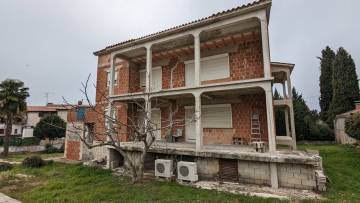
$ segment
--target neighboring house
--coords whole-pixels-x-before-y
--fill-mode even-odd
[[[67,111],[70,108],[60,104],[54,104],[50,103],[45,106],[28,106],[27,109],[27,114],[26,121],[23,127],[22,137],[33,137],[33,131],[37,124],[41,119],[41,118],[45,117],[49,115],[56,114],[66,122],[67,120]]]
[[[12,136],[21,137],[22,135],[22,125],[20,124],[13,124],[12,128],[12,132],[11,134]],[[0,137],[5,136],[5,125],[4,123],[0,123]]]
[[[321,189],[325,179],[320,179],[322,172],[321,158],[315,154],[295,150],[296,145],[290,74],[295,64],[270,62],[270,54],[268,30],[271,4],[271,0],[262,0],[225,11],[153,34],[112,45],[94,53],[98,58],[96,94],[96,108],[100,111],[107,111],[108,101],[101,95],[108,95],[118,109],[116,115],[123,123],[140,116],[131,101],[135,100],[155,105],[156,102],[171,103],[179,107],[175,118],[189,121],[189,125],[177,128],[181,136],[172,142],[166,141],[166,129],[157,132],[157,141],[146,158],[145,169],[154,171],[161,170],[155,164],[155,160],[162,158],[181,164],[177,161],[189,161],[196,165],[199,179],[207,179],[231,181],[264,185],[305,189]],[[106,160],[108,168],[118,167],[122,162],[122,156],[110,147],[102,147],[93,158]],[[287,136],[276,136],[275,127],[274,108],[285,108]],[[160,127],[168,122],[169,114],[167,105],[151,110],[152,123],[158,124]],[[118,135],[123,141],[124,150],[135,157],[141,149],[138,143],[130,142],[129,132]],[[283,86],[283,100],[273,100],[273,86],[276,82]],[[95,120],[95,133],[105,132],[105,120],[103,116]],[[254,150],[253,143],[265,143],[266,151],[262,153]],[[292,149],[278,150],[276,144],[289,145]],[[194,113],[197,119],[193,122],[191,118]]]
[[[334,120],[334,124],[335,138],[338,143],[343,144],[353,144],[357,143],[357,140],[349,136],[345,131],[345,123],[346,119],[350,117],[352,115],[358,113],[360,113],[360,102],[356,102],[355,105],[355,109],[341,114],[337,115]]]
[[[89,160],[94,159],[96,155],[91,154],[94,153],[87,148],[85,144],[81,141],[80,136],[87,142],[92,143],[94,138],[93,134],[95,126],[95,115],[89,106],[83,105],[80,103],[76,106],[75,106],[68,110],[67,119],[67,128],[65,141],[65,145],[64,158],[71,160]]]

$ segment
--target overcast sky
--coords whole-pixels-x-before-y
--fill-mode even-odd
[[[73,103],[82,97],[80,91],[82,81],[91,73],[95,81],[97,60],[92,52],[118,42],[158,31],[209,15],[213,13],[234,7],[251,1],[245,0],[154,0],[150,1],[144,0],[121,1],[115,0],[64,0],[58,1],[36,0],[0,0],[0,81],[9,78],[22,79],[30,89],[31,96],[28,101],[32,105],[42,105],[46,104],[45,93],[49,93],[49,102],[62,103],[62,95]],[[319,85],[319,61],[316,57],[320,55],[322,49],[327,45],[334,49],[342,46],[351,53],[357,66],[357,72],[360,72],[360,27],[358,23],[360,14],[357,10],[360,6],[360,1],[356,0],[339,1],[329,0],[316,1],[294,0],[274,0],[272,6],[269,31],[272,61],[290,62],[296,64],[292,77],[293,84],[303,94],[310,108],[318,108]]]

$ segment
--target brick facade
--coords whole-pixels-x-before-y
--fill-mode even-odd
[[[241,95],[239,101],[231,104],[232,112],[232,124],[233,128],[203,128],[203,138],[204,144],[233,144],[233,137],[241,138],[246,142],[250,142],[251,126],[251,114],[255,112],[259,113],[261,126],[262,140],[267,142],[268,138],[267,125],[265,98],[265,94],[250,94],[248,95]],[[169,111],[168,107],[160,108],[161,112],[161,121],[162,127],[168,125]],[[178,120],[185,120],[185,110],[183,106],[180,106],[176,114],[174,119]],[[161,135],[164,139],[168,133],[168,129],[162,129]],[[178,139],[177,141],[185,141],[185,130],[183,130],[184,136]],[[183,125],[180,126],[184,129]],[[180,127],[175,127],[176,129]]]
[[[72,141],[68,140],[67,142],[66,140],[66,154],[65,152],[66,159],[71,160],[80,160],[80,149],[81,145],[80,141]]]
[[[266,142],[267,138],[266,105],[264,95],[247,95],[241,96],[241,100],[237,103],[232,104],[233,129],[204,129],[204,144],[231,144],[233,141],[233,137],[240,137],[247,141],[250,139],[250,116],[252,111],[259,111],[260,115],[263,138]],[[202,84],[259,78],[263,77],[264,73],[262,58],[261,37],[260,32],[255,32],[251,35],[246,35],[238,46],[236,51],[228,53],[229,57],[230,77],[207,81],[203,81]],[[118,81],[114,88],[114,94],[135,93],[143,90],[140,86],[140,79],[139,66],[125,61],[116,61],[116,68],[118,72]],[[109,55],[99,56],[96,100],[97,104],[97,111],[102,112],[107,106],[104,96],[108,95],[107,78],[107,71],[109,71],[110,65],[109,63],[110,59]],[[167,89],[171,88],[171,70],[170,65],[177,65],[173,68],[172,77],[172,84],[173,88],[185,86],[185,66],[184,62],[176,61],[178,59],[171,59],[169,65],[162,65],[162,88]],[[130,111],[125,103],[118,102],[119,108],[117,115],[121,121],[127,123],[130,115],[135,113]],[[98,115],[96,121],[96,132],[105,132],[104,120],[104,116]],[[168,124],[168,108],[161,108],[161,119],[162,125]],[[182,106],[177,116],[177,119],[183,119],[185,116],[185,112]],[[122,132],[121,139],[126,141],[130,132]],[[162,130],[161,134],[163,139],[167,133],[166,130]],[[185,140],[180,138],[179,141]]]

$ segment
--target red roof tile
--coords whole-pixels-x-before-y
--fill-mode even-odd
[[[234,12],[239,11],[243,9],[258,5],[262,3],[271,2],[271,0],[259,0],[251,3],[246,4],[230,9],[216,13],[213,14],[209,16],[196,20],[186,23],[161,31],[147,35],[138,38],[126,40],[116,44],[108,46],[105,48],[98,51],[94,52],[94,55],[98,55],[102,53],[103,53],[109,49],[114,48],[118,46],[122,46],[127,44],[130,43],[152,37],[156,37],[161,34],[170,33],[177,30],[181,28],[184,28],[188,26],[191,26],[197,23],[227,14]]]

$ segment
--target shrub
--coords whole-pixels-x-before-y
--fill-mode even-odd
[[[35,137],[26,137],[28,138],[23,138],[21,142],[21,146],[28,146],[35,145],[39,145],[41,140],[39,138]]]
[[[20,137],[12,137],[14,136],[10,137],[9,145],[12,146],[26,146],[35,145],[39,145],[40,141],[41,140],[35,137],[22,138]],[[0,146],[4,145],[3,144],[3,138],[0,138]]]
[[[9,163],[5,162],[0,162],[0,172],[3,171],[7,171],[12,169],[13,167],[13,165]]]
[[[345,132],[350,136],[356,139],[360,140],[360,113],[356,113],[358,114],[353,114],[353,115],[346,119],[345,124]]]
[[[39,156],[32,156],[30,157],[26,157],[22,162],[22,166],[28,168],[39,168],[45,165],[47,163]]]

